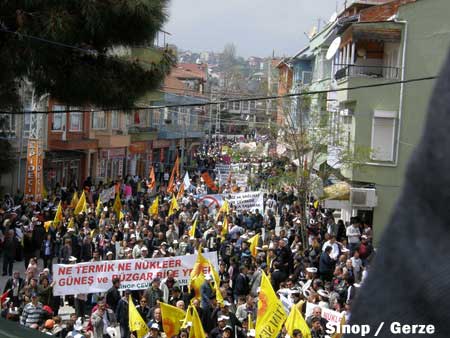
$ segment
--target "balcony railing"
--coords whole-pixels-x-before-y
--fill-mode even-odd
[[[377,78],[394,79],[398,79],[400,74],[400,68],[396,67],[392,67],[373,65],[361,65],[339,64],[334,64],[336,70],[335,75],[335,79],[338,80],[349,77],[360,77]]]

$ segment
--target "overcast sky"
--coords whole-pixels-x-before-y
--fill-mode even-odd
[[[226,43],[233,42],[237,48],[237,54],[245,57],[252,56],[271,56],[273,48],[277,56],[292,55],[305,46],[307,39],[304,32],[309,32],[313,26],[317,26],[318,18],[328,21],[336,8],[336,2],[341,6],[345,0],[186,0],[170,0],[169,11],[170,18],[164,29],[172,34],[168,42],[175,44],[182,49],[189,49],[193,51],[221,51]]]

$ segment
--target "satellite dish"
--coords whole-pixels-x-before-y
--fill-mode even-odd
[[[340,46],[341,42],[341,37],[338,37],[334,39],[329,48],[326,54],[326,58],[327,60],[331,60],[335,55],[337,52]]]
[[[313,37],[317,34],[317,27],[315,26],[314,25],[308,34],[308,37],[311,39]]]
[[[336,12],[334,12],[331,16],[329,20],[330,24],[331,23],[335,22],[338,16]]]

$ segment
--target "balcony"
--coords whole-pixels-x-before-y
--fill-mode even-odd
[[[336,71],[334,76],[337,81],[347,78],[379,78],[395,80],[400,78],[400,67],[393,67],[374,65],[364,65],[342,64],[334,64]]]

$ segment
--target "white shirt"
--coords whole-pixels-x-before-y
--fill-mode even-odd
[[[337,260],[340,251],[339,250],[339,245],[335,242],[333,243],[332,244],[330,240],[323,244],[322,251],[324,252],[326,248],[326,247],[331,246],[332,248],[332,252],[331,250],[330,256],[333,260]]]
[[[348,238],[348,242],[352,244],[358,244],[360,241],[360,232],[359,228],[354,226],[355,225],[349,225],[346,230],[346,234]]]
[[[353,268],[355,273],[359,273],[361,269],[362,263],[361,259],[359,258],[351,257],[350,259],[352,263]]]

